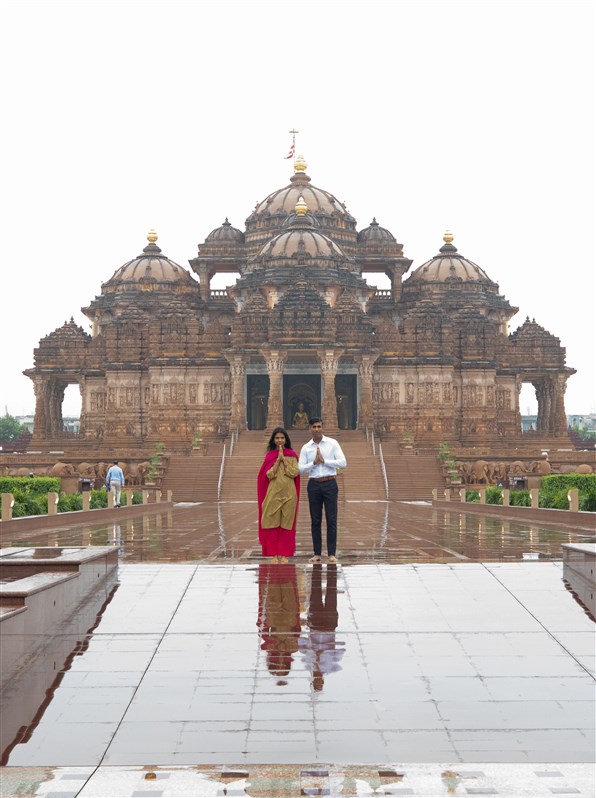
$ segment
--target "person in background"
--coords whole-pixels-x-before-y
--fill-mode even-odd
[[[309,424],[312,435],[312,439],[302,447],[299,460],[299,473],[309,475],[307,489],[311,522],[311,530],[314,555],[308,560],[312,563],[321,563],[322,545],[322,515],[324,507],[327,529],[327,548],[329,563],[337,563],[336,553],[337,537],[338,491],[336,476],[338,468],[342,469],[347,466],[346,458],[338,442],[334,439],[323,435],[323,424],[320,418],[311,418]]]
[[[125,481],[123,470],[118,466],[118,461],[114,461],[113,465],[109,469],[106,476],[106,488],[111,491],[114,496],[114,507],[121,507],[121,490],[124,485]]]

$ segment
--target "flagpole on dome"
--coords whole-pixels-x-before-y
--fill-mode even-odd
[[[293,129],[289,131],[292,135],[292,144],[290,149],[288,155],[283,158],[288,159],[292,158],[295,162],[296,155],[295,140],[296,135],[300,131]]]

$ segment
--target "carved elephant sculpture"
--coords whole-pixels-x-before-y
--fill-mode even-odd
[[[522,461],[513,461],[509,464],[508,473],[509,476],[525,476],[527,473],[526,464]]]
[[[50,472],[52,476],[57,476],[62,477],[75,475],[77,473],[74,465],[70,463],[58,462],[51,467]]]
[[[483,460],[477,460],[470,466],[469,473],[469,482],[475,484],[490,484],[492,471],[491,464]]]
[[[81,462],[78,467],[78,471],[81,477],[95,477],[97,467],[95,463],[91,463]]]
[[[149,461],[145,461],[138,464],[131,465],[128,470],[126,476],[126,481],[131,485],[140,485],[144,484],[147,475],[151,468],[151,464]]]
[[[24,477],[28,476],[32,471],[28,468],[20,467],[22,468],[15,468],[9,469],[9,475],[16,477]]]
[[[541,460],[537,461],[533,461],[530,465],[530,471],[535,474],[546,475],[552,473],[552,468],[550,462],[546,460]]]
[[[581,464],[575,468],[575,472],[573,473],[584,474],[589,474],[593,473],[593,471],[592,467],[588,464]]]
[[[492,478],[495,483],[504,483],[507,478],[507,468],[505,462],[500,462],[492,464]]]

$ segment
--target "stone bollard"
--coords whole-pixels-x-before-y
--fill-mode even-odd
[[[569,503],[569,510],[575,512],[579,512],[579,492],[577,488],[572,488],[568,490],[567,496]]]
[[[166,493],[167,498],[166,499],[167,502],[171,503],[173,500],[173,493],[172,489],[168,489]]]
[[[452,501],[451,500],[451,492],[449,488],[446,488],[444,491],[444,500],[448,502]]]
[[[142,493],[142,504],[145,505],[149,503],[149,491],[147,490],[143,490]]]
[[[125,499],[124,503],[127,507],[132,505],[132,495],[133,491],[130,489],[124,488],[121,490],[121,494]]]
[[[82,494],[82,510],[85,511],[89,511],[90,509],[90,491],[84,491]]]
[[[107,495],[107,508],[110,509],[114,509],[115,507],[115,494],[108,490]]]
[[[156,503],[160,503],[161,501],[162,494],[161,490],[157,489],[155,491],[155,501]]]
[[[510,489],[502,489],[501,492],[503,506],[510,506]]]
[[[478,489],[479,495],[479,501],[481,505],[485,505],[486,503],[486,488],[480,488]]]
[[[537,488],[530,489],[531,507],[533,509],[539,509],[539,489]]]
[[[58,509],[59,493],[51,491],[47,493],[48,511],[48,515],[53,515],[58,513]]]
[[[459,490],[459,494],[460,502],[465,503],[466,501],[466,488],[460,488]]]
[[[432,497],[433,501],[437,501],[438,499],[438,490],[437,488],[433,488],[432,491]]]
[[[12,520],[12,516],[14,504],[15,503],[13,493],[1,493],[1,521],[8,521]]]

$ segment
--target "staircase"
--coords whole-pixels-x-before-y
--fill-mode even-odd
[[[208,454],[197,452],[190,455],[170,455],[167,470],[161,485],[161,491],[172,490],[173,501],[182,502],[217,501],[217,489],[221,465],[223,446],[221,442],[209,444]],[[228,441],[225,447],[229,447]]]
[[[347,459],[348,467],[338,477],[339,496],[349,500],[382,500],[386,499],[384,484],[379,459],[374,457],[362,431],[342,430],[329,433],[338,440]],[[257,474],[265,454],[265,449],[269,436],[265,431],[242,431],[231,456],[226,456],[221,498],[224,501],[256,501],[256,482]],[[293,449],[299,454],[302,446],[309,441],[311,436],[309,430],[291,430],[290,435]],[[302,477],[302,492],[306,489],[307,477]]]
[[[433,455],[425,455],[401,454],[388,446],[383,446],[383,454],[389,488],[389,499],[407,501],[423,500],[431,501],[433,488],[445,489],[445,481],[437,458]]]

